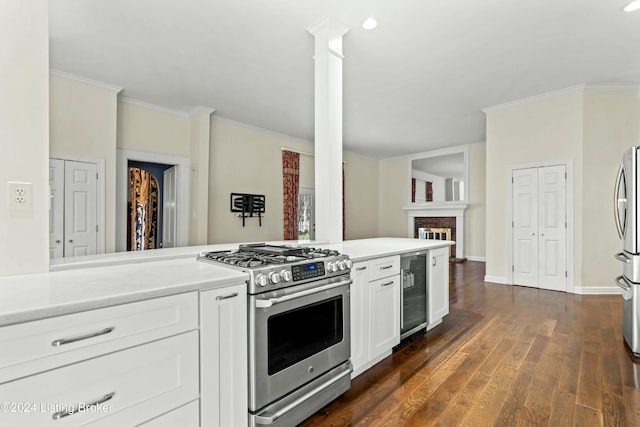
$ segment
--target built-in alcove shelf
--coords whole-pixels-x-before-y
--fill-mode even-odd
[[[455,217],[456,236],[455,255],[456,259],[464,259],[464,213],[468,204],[460,202],[432,202],[430,203],[418,203],[402,208],[406,211],[408,219],[408,231],[407,236],[410,238],[415,238],[416,226],[416,218]]]

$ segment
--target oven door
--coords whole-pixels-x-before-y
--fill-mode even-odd
[[[348,360],[350,356],[350,305],[349,286],[351,282],[349,275],[335,277],[263,294],[249,296],[249,411],[256,411],[300,387]]]

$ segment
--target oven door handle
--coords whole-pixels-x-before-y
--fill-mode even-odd
[[[270,416],[262,416],[260,415],[256,416],[256,424],[261,425],[271,425],[284,415],[331,386],[352,373],[353,369],[349,362],[349,368],[335,377],[323,384],[319,387],[304,395],[285,406]]]
[[[337,283],[327,285],[314,288],[288,295],[276,298],[271,298],[263,300],[261,299],[256,299],[255,304],[257,308],[268,308],[274,305],[299,298],[332,289],[351,284],[353,280],[344,280]]]

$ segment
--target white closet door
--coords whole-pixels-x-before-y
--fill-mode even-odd
[[[513,252],[514,258],[513,262],[514,284],[538,287],[538,182],[537,169],[529,169],[513,170]]]
[[[566,291],[566,190],[565,165],[538,168],[539,208],[538,216],[539,228],[539,287],[552,290]]]
[[[56,159],[49,159],[49,174],[50,196],[49,223],[49,246],[50,258],[61,258],[64,254],[64,164],[64,160]]]
[[[65,251],[65,257],[96,254],[97,246],[97,196],[96,192],[97,184],[96,165],[92,163],[65,161]]]
[[[177,195],[176,166],[174,166],[164,171],[164,184],[162,199],[162,208],[161,215],[163,216],[162,221],[162,247],[165,248],[176,247],[177,221],[177,203],[176,199]]]

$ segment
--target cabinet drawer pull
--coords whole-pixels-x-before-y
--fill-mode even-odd
[[[237,292],[229,295],[223,296],[218,296],[217,295],[216,300],[224,300],[233,298],[239,295],[238,294]]]
[[[437,259],[434,257],[432,261],[432,266],[433,266],[435,267],[437,263]]]
[[[393,267],[393,265],[387,265],[389,266],[380,267],[380,270],[384,270],[389,269]]]
[[[394,281],[391,281],[381,284],[381,287],[384,287],[389,286],[394,284]]]
[[[367,270],[366,269],[368,268],[365,266],[361,267],[357,267],[356,270],[357,271]]]
[[[116,328],[114,327],[109,327],[100,331],[72,338],[68,338],[58,339],[51,342],[51,346],[55,347],[80,341],[96,337],[110,333]]]
[[[112,392],[104,395],[104,396],[93,402],[81,405],[83,410],[87,408],[94,407],[102,404],[112,399],[116,392]],[[76,408],[72,408],[67,410],[54,413],[52,417],[55,421],[73,414],[80,412],[80,405]]]

